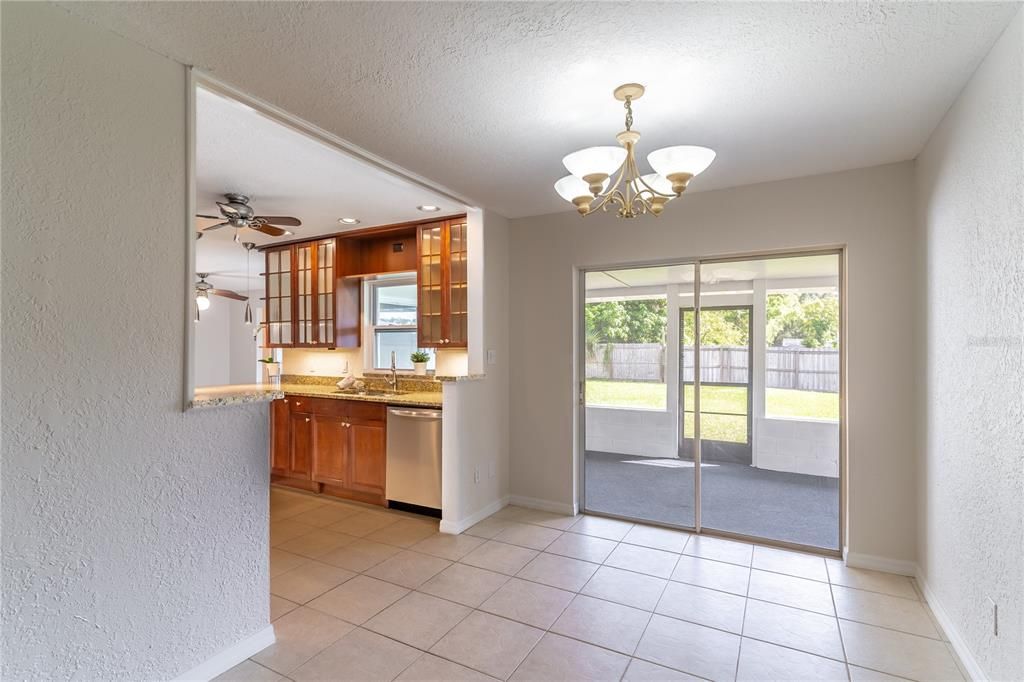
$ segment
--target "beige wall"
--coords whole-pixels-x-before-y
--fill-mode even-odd
[[[920,444],[918,558],[921,580],[931,603],[973,676],[996,680],[1024,680],[1024,416],[1024,138],[1024,67],[1024,15],[1020,11],[931,137],[917,164],[919,236],[924,258],[920,347],[927,350],[920,377],[926,398],[922,403]],[[999,635],[994,636],[990,597],[999,605]]]
[[[269,625],[267,406],[257,405],[182,413],[186,311],[186,190],[185,156],[186,72],[183,66],[44,3],[2,3],[3,302],[2,395],[2,507],[3,679],[169,680]]]
[[[914,557],[914,448],[913,405],[916,398],[913,367],[914,267],[913,163],[906,163],[695,194],[674,202],[661,217],[624,221],[604,214],[581,219],[573,211],[511,221],[511,494],[566,507],[573,502],[574,476],[573,299],[575,267],[843,244],[848,246],[849,382],[849,550],[861,557],[910,562]]]

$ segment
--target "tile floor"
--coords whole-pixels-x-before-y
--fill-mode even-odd
[[[689,680],[964,680],[959,664],[912,579],[845,567],[840,561],[597,517],[568,517],[509,506],[459,536],[438,534],[436,521],[274,488],[271,494],[271,614],[278,642],[218,678],[222,680]]]

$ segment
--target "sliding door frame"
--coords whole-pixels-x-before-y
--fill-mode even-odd
[[[636,522],[728,539],[840,558],[844,556],[847,537],[848,480],[847,377],[847,248],[845,244],[800,248],[760,251],[685,258],[622,262],[574,267],[573,337],[575,349],[572,376],[575,405],[573,461],[575,490],[573,508],[581,513]],[[839,320],[839,478],[838,550],[702,527],[701,520],[700,375],[700,266],[706,264],[805,256],[836,255],[838,260]],[[586,427],[586,350],[585,333],[586,275],[590,272],[619,269],[690,265],[694,267],[694,396],[694,526],[683,526],[586,510],[585,469]],[[677,434],[677,449],[684,434],[681,425]],[[681,364],[679,391],[683,390]]]

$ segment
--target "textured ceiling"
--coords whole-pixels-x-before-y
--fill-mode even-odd
[[[912,159],[1020,4],[1014,3],[554,3],[62,3],[66,10],[215,76],[501,214],[514,217],[567,209],[550,187],[563,173],[560,157],[580,147],[611,143],[622,126],[622,109],[609,93],[620,82],[637,81],[648,85],[648,94],[634,106],[642,153],[669,144],[702,144],[718,150],[717,162],[690,186],[699,191]]]

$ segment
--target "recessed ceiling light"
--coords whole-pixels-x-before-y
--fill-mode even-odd
[[[338,223],[348,225],[354,225],[360,223],[360,219],[350,217],[338,218]]]
[[[441,210],[440,206],[432,205],[421,205],[417,207],[420,211],[429,212],[437,212]]]

